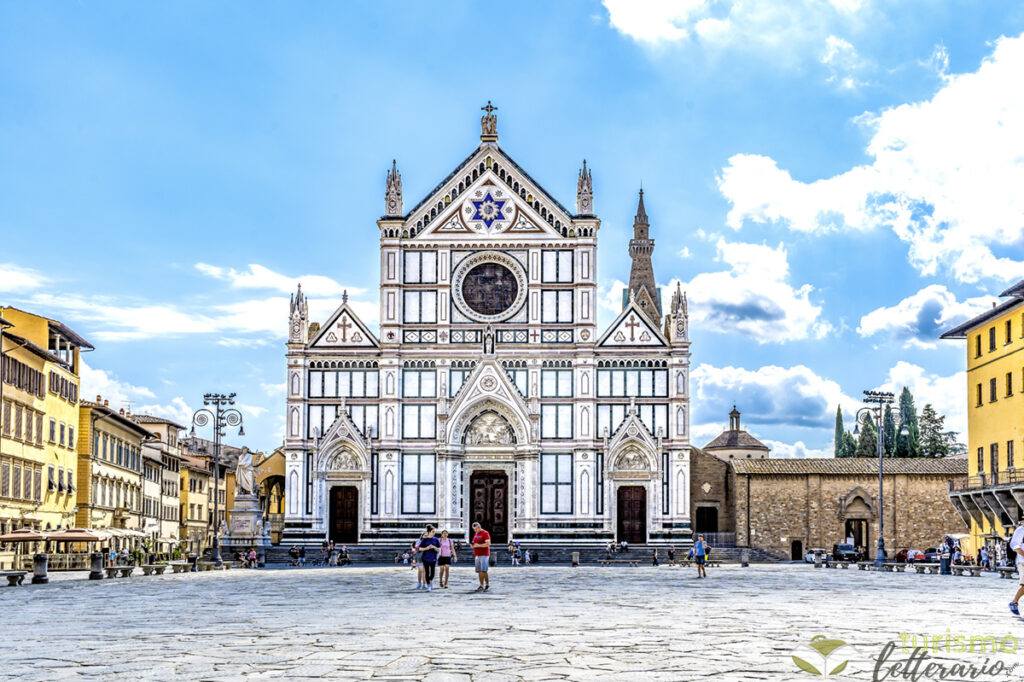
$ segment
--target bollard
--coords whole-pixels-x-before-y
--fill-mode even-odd
[[[580,552],[572,552],[572,567],[579,567],[580,563]]]
[[[35,554],[33,558],[33,573],[32,584],[44,584],[48,583],[47,569],[48,567],[48,555],[44,553],[39,554]]]
[[[90,554],[90,569],[89,580],[100,580],[104,578],[103,567],[103,562],[104,556],[102,552],[94,552]]]
[[[741,553],[741,567],[749,567],[749,562],[750,560],[749,555],[749,551],[745,548]]]

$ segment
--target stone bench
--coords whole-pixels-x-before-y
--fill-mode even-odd
[[[205,561],[198,561],[197,566],[199,571],[209,571],[213,570],[215,566],[215,562]]]
[[[149,576],[155,573],[157,575],[163,575],[167,567],[166,565],[162,564],[158,564],[154,565],[144,565],[141,567],[143,571],[145,576]]]
[[[1013,579],[1017,572],[1016,568],[1011,566],[1002,566],[997,568],[1001,579]]]
[[[973,577],[980,577],[984,571],[983,567],[968,565],[954,565],[952,568],[952,572],[956,575],[964,576],[969,575]]]
[[[172,569],[173,573],[182,573],[190,571],[191,565],[186,562],[174,562],[169,564]]]
[[[600,560],[599,562],[602,567],[605,567],[611,564],[628,564],[631,566],[635,567],[639,565],[639,560],[627,559],[617,559],[613,560]]]
[[[133,574],[134,568],[133,566],[111,566],[103,569],[106,573],[107,578],[110,579],[118,577],[129,577]]]
[[[1,576],[7,579],[10,587],[19,586],[23,585],[24,576],[28,573],[25,571],[8,571],[6,572],[0,572],[0,576]]]
[[[232,568],[233,562],[229,561],[224,561],[222,564],[222,569],[224,570],[228,570]]]
[[[860,561],[862,562],[857,562],[857,566],[859,570],[866,571],[873,567],[873,562],[865,561]]]

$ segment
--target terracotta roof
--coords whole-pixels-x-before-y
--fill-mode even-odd
[[[723,449],[753,449],[770,451],[770,448],[744,430],[726,430],[702,448],[706,450]]]
[[[134,414],[130,417],[138,423],[147,424],[147,423],[164,424],[177,427],[179,429],[183,430],[187,428],[172,420],[165,418],[151,415],[141,414]]]
[[[835,475],[878,475],[878,460],[874,458],[769,458],[767,459],[735,460],[729,462],[736,474],[751,475],[805,475],[812,474]],[[968,474],[966,458],[886,458],[883,463],[883,474],[891,474],[964,476]]]
[[[1014,297],[991,308],[971,319],[943,333],[939,339],[959,339],[966,338],[968,333],[973,329],[984,324],[990,320],[1000,316],[1006,312],[1022,304],[1021,298]],[[1012,288],[1006,291],[1012,291]]]

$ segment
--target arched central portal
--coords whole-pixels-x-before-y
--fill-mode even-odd
[[[358,488],[354,486],[343,485],[332,487],[330,491],[330,510],[329,535],[330,539],[338,543],[345,543],[354,544],[358,542],[358,521],[359,499]]]
[[[617,498],[617,514],[618,538],[620,542],[624,540],[630,544],[645,544],[647,540],[646,515],[647,509],[647,498],[645,486],[623,486],[618,489]]]
[[[502,471],[475,471],[470,478],[470,524],[479,522],[484,529],[490,533],[492,545],[500,545],[508,542],[508,475]]]

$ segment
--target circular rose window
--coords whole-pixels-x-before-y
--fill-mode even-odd
[[[474,267],[467,272],[461,283],[461,293],[467,307],[479,315],[488,316],[499,315],[509,309],[517,299],[519,292],[519,284],[515,275],[510,269],[499,263],[493,262],[484,262]]]

